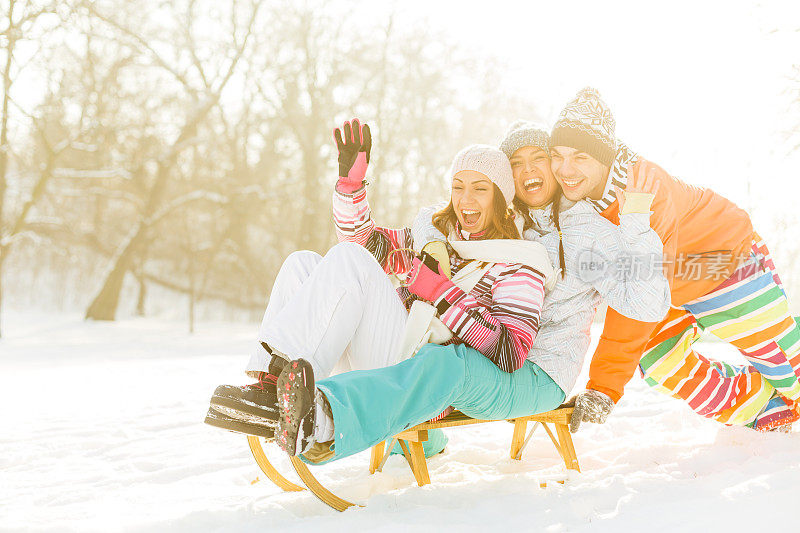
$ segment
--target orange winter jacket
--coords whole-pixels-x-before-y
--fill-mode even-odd
[[[641,158],[634,164],[634,170],[643,164],[648,169],[655,169],[659,187],[652,206],[651,226],[663,241],[666,276],[670,283],[672,306],[680,306],[710,292],[732,274],[742,257],[749,254],[753,236],[753,228],[748,214],[732,202],[710,190],[689,185],[671,176],[658,166]],[[640,322],[626,317],[609,308],[607,313],[601,338],[591,361],[588,388],[607,393],[616,403],[623,394],[624,387],[634,374],[642,354],[658,323]],[[615,224],[619,224],[619,204],[616,200],[600,214]]]

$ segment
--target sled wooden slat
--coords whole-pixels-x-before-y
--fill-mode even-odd
[[[382,459],[384,454],[384,441],[373,447],[371,451],[371,455],[369,468],[370,474],[373,474],[380,468]]]
[[[407,430],[406,432],[453,427],[467,425],[494,422],[499,422],[497,420],[474,419],[458,411],[454,411],[441,420],[433,422],[425,422]],[[530,421],[546,423],[563,424],[568,425],[573,408],[569,407],[566,408],[560,408],[553,411],[506,420],[513,423]]]
[[[411,449],[411,454],[413,463],[412,466],[412,470],[419,486],[423,486],[431,483],[424,453],[422,441],[413,441],[410,443]]]
[[[405,440],[411,442],[424,441],[428,439],[427,430],[418,430],[412,429],[403,432],[395,436],[401,440]]]
[[[398,442],[401,448],[403,454],[410,468],[414,471],[414,465],[408,444],[404,439],[398,439]]]
[[[554,435],[549,427],[544,423],[544,428],[548,436],[565,462],[567,465],[567,459],[564,454],[559,441]]]
[[[514,428],[510,452],[510,457],[513,459],[519,459],[519,454],[524,444],[527,423],[523,421],[514,421]]]
[[[580,472],[579,464],[574,446],[568,426],[559,424],[556,424],[556,431],[561,445],[560,449],[564,451],[562,455],[565,462],[567,469],[575,470]]]
[[[279,487],[285,491],[302,491],[306,489],[291,482],[278,472],[267,458],[260,441],[259,437],[250,435],[247,438],[250,449],[259,467],[269,479]]]

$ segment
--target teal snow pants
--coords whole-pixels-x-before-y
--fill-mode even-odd
[[[429,344],[422,347],[415,357],[389,367],[347,372],[321,380],[316,384],[330,404],[334,422],[334,456],[330,461],[343,458],[364,450],[409,428],[437,416],[450,405],[473,418],[498,420],[549,411],[559,406],[565,400],[565,393],[549,376],[534,363],[526,361],[522,368],[512,373],[503,372],[487,358],[475,350],[464,345],[452,345],[444,346]]]

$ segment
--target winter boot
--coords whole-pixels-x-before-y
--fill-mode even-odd
[[[771,398],[758,414],[755,420],[747,426],[760,431],[771,431],[790,432],[792,423],[800,419],[800,413],[798,413],[798,405],[794,402],[783,397],[777,391],[773,391]]]
[[[316,412],[316,390],[313,370],[311,364],[303,359],[292,360],[281,373],[277,381],[279,416],[275,440],[282,449],[291,456],[301,454],[310,449],[314,442],[314,432]]]
[[[778,426],[772,427],[766,431],[785,433],[791,433],[792,429],[792,424],[790,423]]]
[[[217,387],[211,399],[211,408],[232,418],[252,424],[274,426],[277,422],[277,401],[276,388],[277,376],[287,364],[286,360],[274,354],[268,368],[268,372],[260,372],[258,382],[246,386],[222,385]]]
[[[209,408],[205,419],[206,424],[233,432],[262,437],[271,440],[274,438],[274,420],[273,426],[269,426],[245,422],[231,417],[212,408]]]

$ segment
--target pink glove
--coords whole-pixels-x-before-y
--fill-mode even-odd
[[[342,132],[338,127],[334,131],[334,139],[336,143],[338,152],[339,176],[336,187],[339,192],[350,194],[361,188],[366,172],[369,161],[371,146],[371,133],[368,125],[361,125],[357,119],[353,119],[352,124],[346,121],[343,126],[344,138],[342,138]]]
[[[446,277],[438,263],[434,258],[426,253],[422,253],[420,257],[415,257],[412,263],[412,267],[408,274],[407,281],[407,287],[409,291],[421,298],[431,303],[436,302],[446,290],[453,286],[453,283]]]

